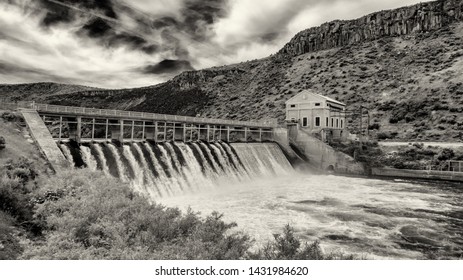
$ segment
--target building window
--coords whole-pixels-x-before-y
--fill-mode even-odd
[[[329,119],[330,118],[326,117],[326,127],[329,127]]]
[[[293,104],[289,106],[292,108],[295,108],[296,106],[297,105]]]
[[[343,128],[343,120],[341,118],[341,122],[340,125],[341,123],[341,128]]]
[[[302,122],[302,126],[305,127],[309,126],[308,125],[308,118],[306,117],[304,117]]]
[[[315,107],[316,105],[317,107],[322,105],[320,104],[322,103],[315,103]]]
[[[315,127],[320,127],[320,117],[315,117]]]
[[[333,129],[334,125],[334,118],[331,118],[331,126]]]
[[[340,120],[336,119],[336,128],[340,127],[339,126],[339,121]]]

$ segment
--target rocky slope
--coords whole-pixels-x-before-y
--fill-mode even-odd
[[[357,112],[361,104],[369,110],[371,130],[380,138],[389,138],[413,140],[463,141],[463,36],[462,9],[463,1],[441,0],[393,10],[380,12],[352,21],[337,21],[303,31],[295,36],[279,53],[268,58],[232,65],[182,73],[168,82],[151,87],[119,90],[87,90],[35,95],[29,94],[15,95],[13,86],[0,86],[0,97],[32,99],[38,98],[42,102],[95,107],[128,109],[163,113],[196,115],[244,120],[255,119],[278,118],[281,123],[284,119],[284,102],[303,89],[312,89],[348,104],[349,110]],[[351,130],[356,132],[358,120],[352,119],[350,123]],[[34,92],[32,84],[29,92]]]
[[[386,37],[406,35],[413,33],[431,31],[436,30],[463,19],[463,2],[458,0],[442,0],[440,1],[422,3],[408,7],[374,13],[355,20],[347,21],[343,21],[339,20],[326,23],[318,27],[311,28],[298,33],[279,53],[295,56],[310,52],[351,45],[355,43],[370,41],[381,38]]]

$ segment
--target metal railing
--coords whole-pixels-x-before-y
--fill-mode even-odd
[[[248,121],[239,121],[220,119],[205,118],[193,117],[174,115],[129,111],[106,109],[100,109],[81,107],[42,104],[33,102],[21,101],[14,103],[9,103],[3,102],[0,104],[0,108],[5,107],[10,109],[13,108],[23,108],[34,109],[42,113],[73,114],[82,116],[86,115],[93,116],[125,118],[139,119],[160,121],[169,122],[185,122],[197,124],[203,124],[226,125],[266,128],[273,128],[277,126],[273,121],[254,122]]]
[[[443,164],[439,165],[428,166],[427,169],[428,171],[446,172],[459,173],[463,173],[463,161],[448,161]]]

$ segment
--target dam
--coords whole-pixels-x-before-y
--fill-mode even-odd
[[[83,143],[79,145],[73,141],[59,144],[61,149],[71,166],[79,167],[86,167],[93,171],[101,170],[108,176],[112,176],[130,184],[136,191],[146,196],[152,201],[156,201],[161,198],[176,196],[219,187],[223,182],[230,183],[240,183],[261,177],[283,176],[291,173],[293,169],[276,143],[234,143],[230,144],[223,142],[210,143],[200,142],[185,143],[181,142],[165,142],[161,143],[147,142],[119,143],[108,142],[102,143]]]

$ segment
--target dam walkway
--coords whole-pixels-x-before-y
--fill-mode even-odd
[[[255,122],[193,117],[130,111],[78,107],[44,104],[29,102],[3,103],[0,107],[6,107],[12,109],[22,108],[37,111],[50,131],[53,138],[58,141],[74,140],[78,142],[93,141],[93,142],[114,140],[125,141],[139,141],[152,140],[156,142],[175,141],[181,141],[185,142],[200,141],[212,142],[216,141],[237,142],[254,142],[273,141],[273,131],[276,126],[276,122]]]

